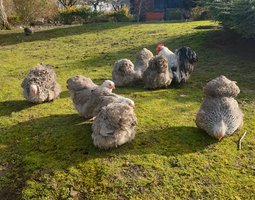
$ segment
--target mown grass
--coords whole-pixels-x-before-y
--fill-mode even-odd
[[[255,68],[254,45],[226,35],[216,23],[208,21],[182,23],[155,23],[135,24],[127,23],[95,24],[37,29],[35,34],[27,38],[18,30],[0,32],[0,85],[1,89],[0,96],[0,199],[168,199],[255,199],[255,136],[254,132],[255,124]],[[160,42],[164,43],[173,50],[184,45],[192,47],[198,53],[199,61],[189,83],[178,89],[172,88],[153,91],[145,91],[142,84],[125,88],[118,88],[115,92],[135,100],[138,120],[137,135],[134,141],[115,150],[103,151],[93,147],[91,136],[91,123],[78,116],[73,107],[66,88],[66,80],[73,75],[80,74],[90,77],[98,84],[111,77],[112,63],[121,58],[128,58],[134,61],[135,55],[141,48],[146,47],[155,53],[155,45]],[[241,90],[238,100],[245,115],[244,127],[232,136],[218,142],[208,136],[202,131],[196,128],[194,119],[204,96],[202,90],[204,83],[222,74],[237,82]],[[32,67],[41,62],[54,65],[62,90],[61,97],[53,102],[34,105],[22,99],[21,81]],[[237,141],[245,130],[248,134],[243,141],[243,150],[237,151]]]

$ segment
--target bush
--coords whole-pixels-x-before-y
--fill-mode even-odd
[[[13,25],[17,25],[21,23],[21,21],[19,17],[20,16],[9,16],[8,18],[8,22]]]
[[[108,17],[112,18],[112,20],[119,22],[125,22],[132,21],[134,20],[134,16],[129,14],[128,12],[128,8],[126,7],[123,8],[117,11],[112,12],[108,14]]]
[[[112,12],[108,13],[100,12],[94,12],[88,7],[84,7],[80,8],[71,8],[65,11],[60,13],[60,21],[65,24],[80,23],[102,22],[107,22],[111,21],[120,22],[126,22],[134,20],[134,19],[133,15],[130,15],[127,8],[123,8],[117,11]]]
[[[170,8],[169,10],[168,8],[165,14],[165,19],[168,20],[179,20],[183,19],[183,13],[184,11],[182,9],[178,8]]]
[[[99,14],[95,12],[92,12],[90,8],[86,7],[81,7],[83,8],[73,8],[75,9],[70,8],[65,11],[60,13],[60,21],[65,24],[80,23],[87,23],[93,21],[93,19]]]
[[[209,19],[211,18],[208,10],[206,7],[202,7],[198,6],[196,7],[191,9],[191,15],[193,20],[204,20]]]
[[[44,0],[25,0],[27,1],[21,0],[13,0],[13,5],[15,9],[17,15],[23,23],[28,23],[32,21],[36,20],[39,18],[54,18],[58,13],[58,9],[54,1]]]
[[[221,21],[223,26],[228,29],[232,30],[240,34],[244,37],[247,38],[251,38],[255,39],[255,0],[234,0],[226,2],[218,1],[214,1],[208,5],[214,19],[217,20]]]

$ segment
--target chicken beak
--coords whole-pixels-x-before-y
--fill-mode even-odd
[[[217,136],[218,141],[221,141],[223,139],[224,135],[225,134],[219,133]]]
[[[31,85],[33,86],[30,86],[30,90],[33,95],[36,95],[37,93],[37,87],[35,85]]]

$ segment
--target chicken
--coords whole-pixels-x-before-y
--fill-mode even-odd
[[[95,107],[93,105],[97,103],[94,103],[95,99],[93,97],[93,91],[97,89],[98,90],[105,89],[106,92],[111,93],[115,86],[114,82],[113,82],[109,80],[104,81],[102,85],[100,86],[96,85],[91,79],[80,75],[79,75],[72,77],[67,80],[67,87],[70,93],[73,104],[75,108],[81,116],[83,116],[86,118],[90,118],[94,117],[94,111]]]
[[[36,67],[32,68],[21,84],[21,86],[23,89],[23,96],[29,101],[35,103],[41,103],[47,101],[51,101],[55,99],[60,95],[61,89],[60,85],[56,82],[56,75],[53,69],[53,65],[38,64]]]
[[[130,99],[121,96],[116,94],[112,93],[112,91],[115,87],[115,85],[113,81],[107,80],[105,81],[99,86],[93,83],[93,81],[89,78],[82,76],[78,75],[71,78],[67,80],[67,87],[69,90],[74,107],[75,107],[79,114],[87,119],[94,118],[96,115],[101,109],[103,107],[113,102],[125,103],[133,107],[135,106],[134,102]]]
[[[238,87],[235,82],[228,79],[224,76],[221,76],[207,83],[204,89],[206,96],[205,100],[204,100],[196,117],[196,125],[200,128],[204,130],[211,136],[219,140],[232,134],[238,129],[242,128],[243,122],[243,113],[239,107],[238,102],[233,98],[238,95],[240,91]]]
[[[176,68],[178,66],[177,57],[175,54],[176,53],[174,53],[166,47],[165,48],[164,44],[158,44],[156,48],[157,54],[158,55],[165,56],[167,58],[169,67],[170,69],[172,68]]]
[[[93,144],[97,147],[103,149],[108,149],[117,147],[133,140],[135,136],[136,132],[137,119],[134,112],[134,109],[130,106],[124,103],[118,103],[114,102],[116,103],[111,103],[103,107],[97,115],[93,123],[92,128],[93,132],[92,134]]]
[[[196,53],[189,47],[181,47],[181,48],[177,50],[176,54],[178,63],[177,70],[173,73],[175,78],[174,79],[175,83],[180,84],[186,83],[194,69],[194,63],[196,63],[198,59]]]
[[[153,57],[153,55],[151,51],[145,48],[144,48],[139,52],[137,53],[136,57],[136,61],[134,66],[134,70],[139,74],[140,74],[142,78],[144,71],[148,68],[149,64],[149,60]]]
[[[27,27],[23,27],[24,33],[26,36],[32,35],[33,33],[33,29],[30,27],[31,28]]]
[[[176,85],[180,85],[186,82],[189,78],[194,69],[194,64],[198,59],[196,54],[191,48],[187,47],[184,46],[177,50],[176,54],[175,54],[162,44],[158,44],[156,49],[158,54],[158,55],[162,55],[166,57],[168,59],[169,67],[171,70],[173,74],[173,83]]]
[[[135,107],[135,103],[130,99],[124,97],[110,92],[106,88],[102,87],[99,87],[92,91],[92,93],[90,103],[90,109],[92,109],[93,117],[97,115],[97,114],[102,108],[102,107],[106,106],[111,103],[123,103],[128,105],[134,108]]]
[[[127,59],[123,59],[116,61],[113,67],[112,76],[112,78],[116,86],[120,86],[120,87],[128,85],[133,84],[138,81],[141,80],[141,74],[136,72],[134,69],[134,65],[133,65],[132,61],[131,61]]]
[[[228,79],[224,76],[220,76],[208,82],[204,88],[204,92],[207,96],[218,97],[237,97],[237,96],[240,92],[240,90],[235,81],[232,81]]]
[[[88,118],[94,117],[86,111],[88,110],[90,106],[89,102],[91,97],[91,91],[97,87],[98,87],[91,79],[80,75],[77,75],[67,80],[67,87],[71,96],[72,101],[75,108],[81,116],[85,116],[83,117]]]
[[[163,56],[158,56],[160,55],[153,57],[149,62],[149,66],[145,71],[143,77],[144,82],[145,84],[145,88],[150,89],[155,89],[169,86],[171,83],[173,77],[171,72],[170,74],[171,68],[169,71],[168,67],[168,63],[167,59]]]

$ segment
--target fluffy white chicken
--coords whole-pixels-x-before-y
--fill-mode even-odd
[[[136,131],[137,119],[133,108],[125,103],[121,103],[113,102],[101,108],[100,112],[97,115],[93,123],[92,128],[93,132],[92,134],[93,144],[97,147],[102,149],[106,149],[115,148],[128,142],[132,141],[135,137]]]
[[[85,117],[86,118],[91,118],[95,116],[94,111],[96,106],[98,105],[97,98],[94,98],[95,95],[93,93],[94,90],[100,91],[98,90],[104,90],[108,93],[112,93],[112,91],[115,87],[115,83],[110,80],[107,80],[103,82],[103,84],[99,86],[94,83],[91,79],[80,75],[79,75],[72,77],[67,80],[67,87],[70,93],[72,101],[74,106],[80,115]]]
[[[168,60],[168,64],[170,68],[177,67],[178,63],[177,60],[177,56],[174,54],[176,53],[174,53],[166,47],[165,48],[164,44],[158,44],[156,48],[157,54],[157,55],[161,55],[166,57]]]
[[[219,140],[232,134],[237,130],[241,128],[243,124],[243,113],[239,107],[238,103],[234,98],[239,94],[240,90],[235,81],[230,80],[224,76],[221,76],[214,79],[207,83],[204,89],[204,93],[206,94],[206,98],[204,100],[196,117],[196,125],[200,128],[204,130],[210,135],[215,138]]]
[[[134,108],[135,104],[132,100],[113,93],[112,92],[113,89],[115,89],[115,85],[113,81],[109,80],[104,81],[100,86],[96,85],[91,79],[80,75],[77,75],[67,80],[67,87],[70,93],[73,104],[75,108],[81,116],[85,117],[87,119],[94,118],[101,109],[109,104],[114,102],[117,103],[123,103],[128,105]]]

